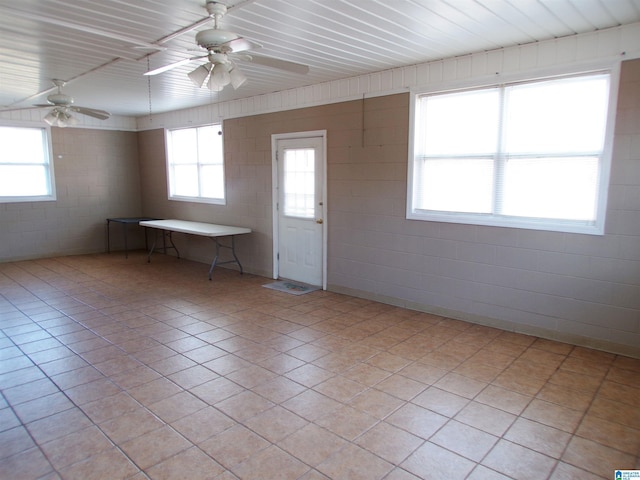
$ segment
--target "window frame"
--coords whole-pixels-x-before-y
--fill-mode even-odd
[[[44,126],[40,123],[32,122],[12,122],[0,121],[0,128],[16,128],[36,130],[40,130],[43,134],[43,152],[46,158],[42,164],[28,164],[29,166],[34,165],[42,165],[45,169],[47,179],[49,188],[49,193],[45,195],[6,196],[0,195],[0,204],[7,203],[20,203],[41,202],[56,201],[57,199],[53,151],[50,126]],[[10,162],[0,161],[0,164],[5,165],[12,163]]]
[[[431,88],[413,89],[410,93],[408,165],[407,186],[406,219],[415,220],[528,229],[597,235],[604,235],[608,193],[610,178],[611,160],[618,92],[620,62],[595,65],[576,71],[542,71],[525,74],[502,75],[498,83],[495,78],[463,81],[448,86],[436,85]],[[416,127],[418,120],[420,98],[425,95],[464,92],[504,86],[572,77],[588,75],[609,74],[609,97],[603,147],[599,167],[599,181],[596,202],[596,213],[594,222],[569,220],[496,215],[494,210],[490,213],[466,213],[422,210],[413,206],[417,202],[414,176],[418,174],[416,166]]]
[[[226,205],[226,175],[224,147],[223,122],[218,123],[210,123],[206,124],[181,127],[165,128],[165,152],[167,184],[167,194],[168,200],[209,204]],[[221,140],[221,152],[222,160],[220,164],[222,168],[222,188],[223,198],[198,196],[189,196],[173,194],[172,184],[174,180],[173,171],[173,164],[171,161],[172,132],[179,130],[199,129],[205,127],[218,127],[220,132]],[[205,164],[197,162],[199,190],[201,185],[201,168],[206,165],[210,166],[213,164]]]

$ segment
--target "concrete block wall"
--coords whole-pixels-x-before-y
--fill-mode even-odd
[[[137,216],[141,214],[140,176],[138,163],[137,134],[133,132],[87,129],[51,128],[57,200],[44,202],[0,203],[0,261],[7,261],[68,254],[103,252],[106,248],[106,217]],[[112,225],[112,247],[117,250],[123,248],[122,234],[117,225]],[[143,245],[143,236],[133,230],[130,239],[132,247]]]

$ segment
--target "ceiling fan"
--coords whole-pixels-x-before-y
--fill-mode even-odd
[[[213,91],[221,91],[226,85],[230,84],[236,89],[245,83],[247,78],[237,66],[234,60],[250,61],[254,63],[295,73],[304,74],[308,73],[310,67],[297,63],[253,54],[239,53],[250,50],[259,49],[261,45],[250,41],[233,32],[219,28],[219,21],[227,12],[227,8],[224,4],[211,0],[207,0],[205,7],[210,17],[214,18],[214,27],[196,33],[196,44],[202,49],[206,50],[207,54],[191,57],[147,72],[143,75],[156,75],[170,70],[195,60],[207,58],[208,62],[199,66],[187,75],[197,87],[206,87]]]
[[[44,117],[44,121],[52,126],[63,127],[75,125],[79,122],[71,113],[78,113],[102,120],[106,120],[110,117],[110,113],[106,111],[73,105],[74,99],[70,96],[63,93],[61,88],[67,83],[63,80],[53,78],[52,83],[57,87],[57,91],[47,96],[47,104],[36,104],[32,107],[3,110],[1,111],[7,111],[26,110],[36,108],[46,108],[53,107],[49,113]]]

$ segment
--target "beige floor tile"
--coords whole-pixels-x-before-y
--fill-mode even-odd
[[[129,389],[129,394],[135,399],[143,405],[149,405],[174,395],[182,391],[181,388],[172,382],[165,378],[161,377],[136,387]]]
[[[348,444],[348,442],[339,436],[327,430],[312,423],[310,423],[299,430],[293,433],[279,443],[280,447],[305,463],[314,467],[322,462],[334,453]]]
[[[15,413],[23,423],[29,423],[69,409],[75,406],[62,392],[59,392],[44,396],[13,406]],[[6,412],[11,412],[7,408]],[[0,409],[0,412],[5,411]]]
[[[433,480],[445,478],[450,479],[464,479],[471,471],[475,467],[475,463],[448,450],[427,441],[424,445],[419,448],[407,459],[400,466],[422,479],[426,479]]]
[[[131,460],[142,469],[146,469],[190,447],[191,443],[167,425],[160,428],[136,437],[119,445],[122,449]]]
[[[349,401],[349,405],[358,410],[373,416],[382,420],[405,403],[403,401],[393,396],[378,390],[370,389],[361,393]]]
[[[210,406],[191,414],[183,417],[178,420],[171,423],[172,427],[193,443],[197,445],[211,437],[224,431],[238,424],[232,419],[213,407]]]
[[[632,455],[640,455],[640,431],[629,426],[616,423],[591,415],[586,415],[577,430],[576,435],[599,443],[605,446],[613,448]]]
[[[482,464],[517,480],[537,480],[541,478],[547,478],[556,464],[556,460],[529,449],[501,439],[491,452],[486,457],[482,462]]]
[[[298,359],[288,353],[280,353],[274,356],[268,358],[260,362],[261,366],[279,375],[283,375],[305,364],[304,361]]]
[[[60,471],[61,476],[66,480],[85,480],[89,478],[126,478],[131,477],[138,472],[138,468],[118,449],[114,447],[109,449],[70,466]]]
[[[393,469],[393,465],[365,450],[355,445],[351,444],[334,454],[318,466],[318,470],[333,479],[369,480],[382,479],[389,472]]]
[[[247,420],[244,425],[272,443],[276,443],[307,425],[309,422],[296,414],[279,406],[275,406]]]
[[[630,426],[640,431],[640,409],[635,406],[628,403],[624,403],[608,399],[597,395],[587,413],[612,422]]]
[[[505,411],[515,415],[519,415],[533,399],[532,397],[498,387],[493,385],[489,385],[473,400]]]
[[[84,383],[75,387],[65,390],[65,392],[74,403],[81,406],[96,400],[118,394],[123,390],[120,387],[107,378],[101,378],[88,383]]]
[[[34,447],[11,456],[4,458],[0,462],[0,478],[13,479],[33,479],[52,480],[60,478],[54,471],[52,466],[44,455],[40,449]]]
[[[507,477],[507,476],[486,467],[482,465],[477,465],[471,473],[466,480],[512,480],[511,477]]]
[[[91,425],[91,422],[81,410],[77,408],[73,408],[27,424],[27,428],[37,443],[42,444],[47,442],[64,436],[87,427]]]
[[[190,389],[191,393],[210,405],[213,405],[227,399],[244,391],[243,387],[223,377],[219,377]]]
[[[522,417],[550,426],[557,428],[566,432],[573,433],[577,427],[582,417],[582,413],[578,411],[538,399],[534,399],[525,410],[522,414]]]
[[[606,478],[611,478],[616,469],[635,469],[636,458],[632,455],[627,454],[592,441],[575,436],[570,442],[562,458],[563,462],[573,465],[575,467],[586,470]]]
[[[448,373],[434,384],[434,386],[440,389],[459,396],[470,399],[474,398],[477,395],[487,386],[487,383],[479,381],[454,373]]]
[[[568,408],[582,412],[586,412],[590,405],[593,399],[593,395],[585,392],[577,391],[566,386],[550,383],[548,383],[537,393],[536,398]]]
[[[218,403],[215,406],[224,413],[238,422],[242,422],[256,415],[269,409],[276,404],[248,390],[244,391]]]
[[[508,429],[515,420],[516,416],[507,412],[473,401],[463,408],[455,417],[456,420],[484,431],[493,435],[500,436]]]
[[[22,426],[18,426],[0,433],[0,458],[4,459],[31,449],[35,447],[35,443],[27,430]]]
[[[181,418],[204,408],[208,405],[189,392],[183,391],[161,400],[148,406],[148,409],[166,423],[170,423]]]
[[[438,413],[447,417],[454,417],[469,401],[468,399],[447,391],[434,387],[430,387],[412,400],[412,402],[423,407]]]
[[[169,375],[168,376],[169,379],[185,389],[190,389],[214,379],[219,376],[211,370],[201,365],[196,365]]]
[[[572,480],[576,479],[585,480],[602,480],[602,477],[573,466],[563,462],[559,462],[549,479],[552,480]],[[613,477],[604,477],[608,479]]]
[[[244,480],[262,480],[266,478],[276,478],[284,480],[296,480],[311,468],[309,467],[281,449],[274,445],[268,448],[259,452],[244,462],[232,468],[234,473]]]
[[[192,447],[171,457],[154,466],[149,468],[146,472],[149,477],[154,480],[172,480],[180,478],[188,479],[209,480],[219,479],[219,475],[223,473],[225,469],[211,458],[196,447]]]
[[[312,390],[307,390],[299,395],[290,399],[281,405],[306,419],[312,421],[329,414],[341,407],[340,403],[321,394]]]
[[[158,429],[162,427],[164,423],[146,409],[138,408],[137,409],[108,420],[100,425],[103,432],[114,442],[118,444],[128,441],[136,437]]]
[[[420,446],[424,443],[423,439],[387,423],[381,422],[372,428],[354,442],[390,463],[398,465],[404,460]]]
[[[298,383],[310,388],[323,382],[336,375],[334,373],[312,364],[306,364],[284,374],[286,377]]]
[[[338,375],[327,380],[313,387],[313,389],[326,396],[342,403],[348,403],[352,398],[366,390],[368,388],[361,383],[356,382],[341,375]]]
[[[42,449],[53,466],[58,470],[83,460],[111,448],[113,443],[95,426],[92,426],[40,445]]]
[[[305,391],[305,387],[283,376],[276,376],[260,384],[252,389],[252,391],[276,404],[282,403],[292,398]]]
[[[315,420],[315,423],[344,438],[351,441],[375,425],[379,420],[372,416],[348,406],[344,406],[326,415]]]
[[[518,418],[506,433],[503,438],[517,444],[554,458],[560,458],[571,437],[571,435],[558,429],[522,418]]]
[[[270,443],[242,425],[237,425],[210,438],[199,445],[201,449],[228,469],[248,459],[254,455],[268,447]]]
[[[402,400],[408,401],[415,397],[428,387],[424,384],[403,376],[398,373],[391,376],[377,384],[376,384],[374,388],[394,396]]]
[[[425,408],[412,404],[406,404],[384,420],[386,422],[424,439],[428,439],[448,421],[448,418]]]
[[[435,444],[445,448],[473,461],[478,462],[487,454],[498,440],[498,438],[492,435],[457,421],[451,420],[440,429],[436,434],[431,437],[429,441]]]

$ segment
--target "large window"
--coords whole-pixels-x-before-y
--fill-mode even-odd
[[[0,155],[0,202],[21,202],[55,200],[53,169],[51,163],[47,128],[0,126],[0,147],[2,151]]]
[[[169,199],[208,203],[225,204],[225,196],[223,150],[222,133],[221,124],[214,125],[167,130],[167,166],[169,195]]]
[[[608,173],[607,126],[610,77],[609,73],[592,74],[502,85],[462,91],[415,95],[412,152],[410,163],[408,218],[464,223],[509,226],[589,233],[602,233]]]

